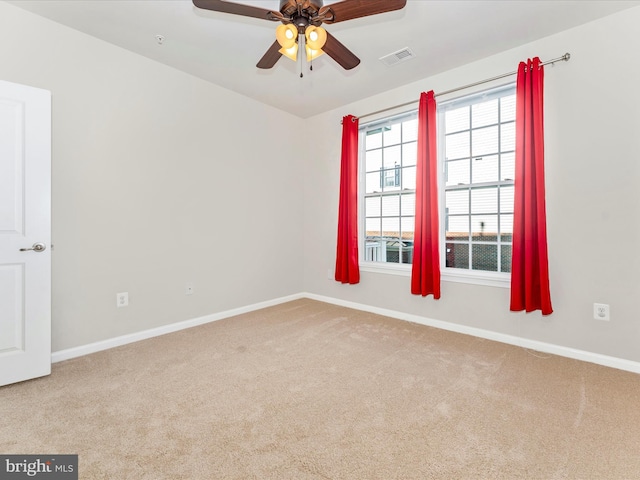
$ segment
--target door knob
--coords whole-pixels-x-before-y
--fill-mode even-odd
[[[30,251],[41,252],[45,250],[47,246],[43,243],[34,243],[31,248],[21,248],[20,251]]]

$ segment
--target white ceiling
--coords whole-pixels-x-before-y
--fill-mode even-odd
[[[314,61],[312,73],[305,67],[304,78],[299,78],[300,64],[283,57],[271,70],[260,70],[254,66],[275,39],[274,32],[278,23],[228,14],[202,10],[193,6],[191,0],[8,0],[14,5],[265,103],[305,118],[343,105],[468,63],[625,9],[640,5],[640,1],[494,0],[409,0],[402,10],[325,26],[331,33],[361,59],[361,65],[350,71],[345,71],[326,55]],[[378,58],[408,46],[417,57],[390,67],[384,65]],[[278,10],[280,0],[244,0],[239,2]],[[165,36],[162,46],[157,43],[156,34]]]

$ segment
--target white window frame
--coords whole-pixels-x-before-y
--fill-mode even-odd
[[[365,200],[367,196],[366,191],[366,173],[364,163],[364,159],[366,155],[366,130],[369,128],[384,128],[384,126],[403,122],[413,117],[417,120],[417,110],[412,110],[369,122],[360,125],[359,134],[359,155],[358,164],[359,186],[358,204],[359,252],[359,265],[361,271],[369,271],[381,273],[402,275],[405,276],[410,275],[411,269],[411,264],[405,263],[393,263],[366,261],[366,229]],[[388,194],[395,195],[397,192],[401,194],[415,194],[415,189],[404,189],[400,191],[393,191]],[[401,167],[400,173],[401,183],[403,172]],[[386,193],[380,193],[382,197]],[[381,179],[383,178],[381,170]]]
[[[476,103],[480,100],[495,98],[515,92],[515,82],[506,85],[445,101],[438,105],[437,115],[438,129],[438,174],[439,202],[439,237],[441,280],[445,281],[508,288],[510,284],[511,274],[507,272],[499,272],[459,269],[446,267],[445,197],[445,180],[444,176],[445,160],[444,143],[445,139],[444,126],[444,111],[455,106],[461,106]],[[359,137],[359,192],[359,225],[359,265],[361,271],[404,276],[411,276],[411,264],[375,262],[365,260],[365,246],[366,240],[364,199],[366,190],[364,161],[366,149],[365,142],[365,129],[370,124],[381,125],[386,122],[393,123],[397,120],[417,112],[415,109],[360,125]]]
[[[446,221],[445,196],[446,192],[445,177],[445,119],[444,112],[447,110],[475,104],[504,96],[515,95],[516,89],[515,82],[489,89],[473,94],[466,95],[439,103],[437,107],[438,135],[438,165],[439,173],[438,178],[439,200],[439,223],[440,229],[439,233],[441,278],[446,281],[484,285],[508,288],[510,284],[511,276],[510,272],[499,272],[465,269],[461,269],[446,267]],[[477,184],[484,186],[502,185],[507,186],[510,182],[500,181]]]

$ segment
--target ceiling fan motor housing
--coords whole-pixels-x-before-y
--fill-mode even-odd
[[[308,25],[321,26],[325,16],[319,15],[319,11],[323,6],[323,0],[281,0],[280,5],[280,12],[287,20],[283,20],[283,23],[293,23],[297,28],[302,35]]]
[[[291,17],[300,11],[305,11],[312,15],[317,13],[319,9],[323,6],[323,0],[280,0],[280,11],[283,15]]]
[[[298,29],[299,34],[304,34],[305,31],[307,27],[310,23],[308,18],[303,16],[297,16],[291,19],[292,22]]]

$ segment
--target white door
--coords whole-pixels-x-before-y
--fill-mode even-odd
[[[48,91],[0,81],[0,386],[50,374],[51,368],[51,192],[51,95]]]

